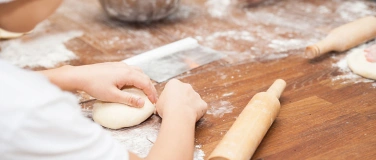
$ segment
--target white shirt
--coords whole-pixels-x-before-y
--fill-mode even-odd
[[[0,3],[8,3],[14,0],[0,0]]]
[[[37,73],[20,69],[0,60],[0,160],[42,160],[46,159],[63,160],[87,160],[91,159],[106,160],[128,160],[128,152],[117,142],[100,126],[82,115],[76,97],[69,93],[62,91],[57,87],[53,85],[43,76]]]

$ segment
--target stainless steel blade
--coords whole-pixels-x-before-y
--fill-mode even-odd
[[[134,65],[139,67],[152,79],[158,82],[162,82],[174,77],[185,72],[203,65],[215,61],[225,56],[221,53],[209,48],[204,47],[199,45],[195,39],[191,38],[187,38],[161,47],[138,55],[122,61],[130,65]]]

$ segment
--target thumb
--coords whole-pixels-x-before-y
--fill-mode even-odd
[[[112,95],[109,97],[112,97],[110,101],[124,104],[128,105],[132,107],[136,107],[139,108],[143,107],[145,102],[141,97],[137,96],[134,95],[120,90],[117,88],[113,88],[111,92]]]

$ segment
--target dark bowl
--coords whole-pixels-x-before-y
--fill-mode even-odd
[[[154,21],[162,19],[166,17],[171,14],[178,9],[181,0],[99,0],[103,9],[109,16],[123,21],[134,22],[143,22]]]

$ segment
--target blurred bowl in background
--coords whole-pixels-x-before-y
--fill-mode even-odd
[[[123,21],[134,22],[146,22],[159,20],[164,18],[176,11],[178,8],[181,0],[99,0],[103,9],[109,16]]]
[[[252,6],[257,5],[266,0],[235,0],[235,2],[234,0],[235,4],[242,6]]]

